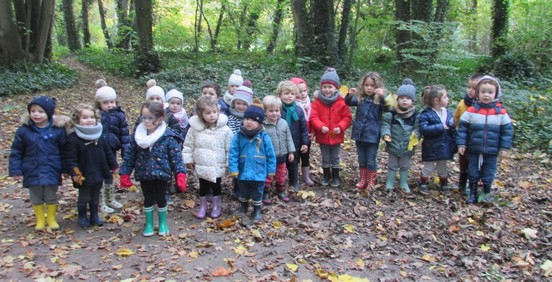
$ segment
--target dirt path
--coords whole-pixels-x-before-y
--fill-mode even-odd
[[[497,204],[487,207],[465,205],[461,196],[456,193],[450,198],[443,197],[435,189],[429,198],[418,194],[386,193],[380,190],[369,194],[357,192],[354,186],[357,170],[354,144],[346,144],[342,153],[344,186],[339,189],[316,186],[312,188],[302,187],[303,191],[296,200],[287,204],[278,202],[264,209],[262,225],[252,225],[249,219],[239,219],[233,214],[239,205],[230,198],[228,181],[223,196],[223,215],[222,219],[198,221],[193,214],[197,191],[192,181],[187,194],[175,196],[169,211],[170,236],[165,238],[156,236],[145,238],[141,235],[143,225],[142,198],[139,191],[117,194],[126,207],[113,215],[103,215],[108,222],[101,228],[82,230],[76,223],[76,192],[67,181],[60,187],[58,219],[62,229],[54,233],[34,232],[34,217],[26,190],[7,176],[7,156],[19,114],[24,111],[26,103],[33,94],[0,99],[3,107],[0,112],[5,141],[0,141],[0,149],[4,152],[0,169],[1,212],[0,225],[0,280],[32,280],[44,278],[64,280],[123,280],[128,281],[151,280],[280,281],[340,279],[344,281],[352,277],[384,281],[489,279],[542,280],[544,273],[538,267],[552,258],[550,219],[552,205],[549,184],[529,155],[514,153],[510,159],[502,163],[496,186]],[[69,58],[63,62],[80,72],[81,80],[71,89],[51,91],[45,94],[58,98],[61,111],[66,114],[78,102],[93,102],[94,80],[104,77],[116,90],[121,103],[132,121],[144,96],[145,88],[129,80],[103,74]],[[379,153],[379,182],[384,182],[386,155]],[[319,165],[318,148],[313,147],[313,166]],[[420,167],[416,161],[410,182],[412,186]],[[526,238],[523,228],[537,231],[536,237]],[[454,184],[457,166],[451,165]]]

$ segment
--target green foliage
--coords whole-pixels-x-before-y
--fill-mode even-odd
[[[118,75],[129,77],[133,76],[135,73],[135,67],[133,64],[134,58],[132,53],[121,50],[108,50],[95,47],[85,48],[78,52],[78,57],[80,61],[97,69]]]
[[[136,70],[136,75],[138,76],[146,74],[154,73],[158,73],[161,69],[161,60],[159,55],[156,51],[151,50],[144,52],[140,52],[134,56],[134,66]]]
[[[0,91],[0,96],[12,95],[22,93],[29,93],[40,92],[52,89],[69,87],[74,84],[77,78],[75,71],[70,69],[63,65],[56,63],[52,63],[50,64],[28,65],[27,66],[21,65],[8,68],[6,67],[0,68]]]
[[[494,71],[497,76],[503,79],[522,81],[525,81],[534,79],[536,74],[535,66],[528,56],[526,54],[516,53],[509,53],[498,58],[494,63]]]

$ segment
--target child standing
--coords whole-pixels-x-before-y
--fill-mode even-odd
[[[356,144],[359,166],[360,180],[355,187],[359,189],[366,189],[370,190],[374,189],[377,181],[376,162],[377,152],[379,145],[382,122],[383,112],[387,112],[394,108],[396,100],[393,100],[394,96],[386,94],[384,87],[384,82],[378,72],[368,72],[361,80],[358,88],[351,88],[345,98],[345,102],[349,107],[357,106],[355,117],[353,124],[352,137]]]
[[[296,104],[300,106],[304,113],[306,121],[307,126],[307,130],[309,134],[309,139],[306,152],[300,152],[300,156],[301,168],[303,180],[307,186],[313,186],[314,183],[310,177],[310,159],[311,137],[312,139],[310,128],[310,117],[312,108],[311,105],[311,101],[308,95],[308,86],[305,80],[301,78],[297,77],[292,77],[290,80],[296,85],[299,91],[296,97]]]
[[[242,86],[244,81],[243,76],[242,78],[241,70],[237,69],[235,69],[228,79],[228,89],[225,93],[223,97],[223,101],[227,104],[227,108],[231,108],[233,96],[238,87]]]
[[[276,92],[282,103],[281,116],[286,120],[292,135],[295,148],[294,157],[292,161],[288,161],[286,166],[287,166],[289,181],[289,185],[293,188],[293,192],[297,193],[299,191],[298,172],[298,166],[300,157],[300,153],[308,151],[309,136],[308,135],[307,121],[304,112],[300,106],[297,107],[296,98],[299,94],[299,90],[295,84],[291,81],[282,81],[278,84]]]
[[[291,132],[287,123],[281,116],[282,101],[277,97],[272,95],[268,95],[263,98],[263,104],[265,109],[266,117],[264,124],[264,128],[269,135],[273,145],[276,157],[276,172],[273,180],[271,177],[267,178],[265,189],[263,195],[263,203],[267,204],[271,204],[272,202],[270,198],[270,188],[273,181],[275,181],[279,199],[285,202],[290,201],[285,192],[285,183],[287,171],[286,162],[294,162],[294,154],[296,150]]]
[[[483,75],[479,73],[475,73],[469,77],[468,86],[466,93],[462,100],[458,104],[456,111],[454,113],[454,124],[458,127],[460,119],[463,114],[469,107],[473,105],[476,99],[476,94],[475,89],[479,80],[480,80]],[[459,154],[459,171],[460,169],[459,180],[457,190],[464,191],[465,195],[469,195],[469,188],[467,187],[468,173],[468,165],[467,154]]]
[[[67,167],[72,178],[74,187],[79,190],[77,203],[78,217],[78,225],[84,228],[89,227],[93,225],[102,227],[103,223],[98,214],[98,207],[101,187],[105,179],[112,177],[112,171],[116,173],[118,166],[116,159],[105,137],[102,133],[103,129],[102,123],[98,122],[100,119],[99,111],[90,105],[80,104],[73,110],[72,118],[67,129],[68,136],[67,149]],[[87,215],[90,210],[90,219]]]
[[[457,141],[459,146],[459,153],[462,155],[467,155],[468,162],[469,186],[470,190],[467,202],[471,204],[478,202],[477,195],[477,187],[479,180],[482,180],[484,191],[480,198],[483,203],[492,203],[491,191],[491,187],[494,180],[497,168],[497,158],[500,153],[502,157],[507,157],[508,151],[512,146],[513,132],[513,128],[510,117],[500,101],[502,94],[501,87],[497,79],[490,76],[483,76],[475,88],[477,100],[462,116],[459,124]]]
[[[408,172],[414,152],[414,144],[410,141],[413,134],[416,141],[419,137],[418,118],[417,120],[418,113],[414,104],[416,97],[416,90],[411,79],[407,78],[397,90],[397,106],[390,112],[384,114],[381,133],[386,144],[386,150],[389,154],[388,161],[388,170],[385,190],[392,190],[393,188],[397,170],[399,170],[400,180],[400,189],[407,193],[411,193],[408,184]]]
[[[244,124],[239,132],[234,135],[231,143],[228,162],[229,170],[229,176],[238,178],[240,195],[239,200],[241,203],[240,213],[247,213],[249,205],[249,199],[252,199],[254,210],[252,217],[257,222],[262,219],[262,199],[266,178],[275,176],[276,166],[276,158],[271,140],[268,134],[263,128],[262,124],[265,118],[265,113],[261,106],[252,105],[244,112]]]
[[[229,109],[228,125],[235,135],[241,128],[243,124],[244,116],[245,111],[251,104],[253,100],[253,91],[249,88],[245,86],[239,86],[235,91],[232,98]]]
[[[46,223],[51,230],[59,229],[59,225],[56,220],[57,206],[57,195],[58,186],[62,184],[61,174],[65,172],[62,157],[67,140],[64,128],[69,118],[65,116],[54,116],[56,101],[48,96],[37,96],[27,106],[28,114],[24,114],[21,119],[21,125],[17,130],[11,148],[9,160],[9,175],[19,181],[23,176],[23,187],[28,188],[36,219],[35,230],[44,230]],[[44,212],[46,207],[47,217]]]
[[[220,91],[220,87],[215,83],[211,81],[206,81],[201,87],[201,96],[208,96],[213,98],[217,100],[219,111],[219,113],[221,113],[227,116],[229,115],[228,110],[228,106],[224,101],[223,99],[219,99]]]
[[[110,147],[113,155],[116,157],[119,150],[123,151],[130,141],[128,124],[127,123],[125,113],[118,105],[116,92],[112,87],[108,86],[105,80],[101,79],[96,81],[95,106],[99,109],[101,114],[101,122],[103,130],[102,134]],[[100,208],[103,213],[114,213],[114,208],[119,209],[124,206],[115,199],[115,187],[113,175],[109,173],[106,177],[100,192]]]
[[[352,115],[343,98],[338,91],[340,84],[339,77],[334,68],[327,68],[320,81],[321,89],[319,97],[313,102],[311,117],[311,125],[316,134],[316,142],[320,144],[322,159],[323,177],[321,184],[325,186],[329,184],[333,187],[339,187],[341,183],[339,174],[340,168],[340,162],[339,155],[341,145],[344,141],[345,132],[351,124]],[[331,169],[331,182],[330,179],[330,167]]]
[[[423,138],[422,147],[422,157],[423,165],[419,188],[421,193],[425,195],[430,194],[427,185],[429,177],[435,169],[439,177],[441,192],[448,197],[451,193],[448,187],[448,182],[447,161],[452,160],[456,149],[456,130],[451,112],[447,109],[449,98],[445,87],[441,85],[425,86],[422,94],[423,102],[426,107],[421,113],[419,119],[420,132]]]
[[[227,125],[227,118],[224,114],[219,114],[217,100],[210,97],[202,97],[196,102],[197,115],[190,117],[190,128],[187,136],[185,140],[182,154],[184,162],[189,170],[195,170],[198,177],[200,186],[199,193],[200,206],[198,211],[194,214],[197,218],[201,219],[205,218],[207,210],[207,194],[212,191],[212,203],[211,218],[216,218],[220,216],[221,212],[221,178],[226,174],[229,145],[232,139],[233,134]]]
[[[137,126],[129,147],[125,152],[122,165],[119,172],[122,187],[130,187],[134,184],[130,181],[130,174],[134,171],[135,179],[140,181],[142,191],[144,198],[144,210],[146,221],[143,236],[152,236],[154,232],[153,216],[154,204],[157,204],[159,225],[158,234],[162,236],[168,235],[169,231],[166,220],[167,216],[167,201],[165,197],[169,179],[176,174],[176,185],[182,192],[186,192],[186,169],[183,163],[180,139],[172,130],[168,130],[165,121],[163,104],[149,101],[142,105],[141,110],[142,122]]]
[[[172,114],[178,122],[180,131],[182,135],[183,139],[185,139],[186,133],[188,128],[189,120],[187,113],[183,106],[184,98],[182,93],[176,89],[172,89],[166,93],[165,98],[169,106],[164,110],[167,116]]]

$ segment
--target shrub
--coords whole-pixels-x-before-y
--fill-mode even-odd
[[[79,61],[83,62],[83,63],[99,70],[126,77],[132,77],[135,72],[135,66],[133,65],[134,57],[133,53],[122,50],[115,49],[111,50],[91,47],[92,48],[85,48],[77,53]]]
[[[494,66],[494,72],[496,76],[502,79],[521,81],[534,79],[536,74],[535,66],[528,56],[520,53],[511,53],[500,57],[495,61]]]
[[[0,77],[3,77],[0,81],[0,96],[4,96],[24,93],[41,92],[52,89],[69,87],[75,83],[77,76],[75,71],[57,63],[52,63],[50,64],[24,65],[20,65],[8,68],[9,67],[0,68]]]

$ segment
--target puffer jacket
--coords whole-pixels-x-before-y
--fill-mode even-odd
[[[390,95],[385,96],[382,100],[380,104],[376,104],[371,97],[367,97],[361,100],[360,102],[356,95],[348,94],[345,98],[345,103],[350,107],[357,106],[356,110],[351,137],[354,140],[367,143],[379,143],[380,137],[380,131],[382,124],[383,113],[390,111],[395,103],[385,102],[386,100],[396,99],[397,98]]]
[[[461,118],[458,130],[457,140],[458,146],[462,146],[467,147],[470,153],[497,155],[502,148],[506,150],[512,148],[513,132],[513,128],[510,117],[501,102],[496,101],[489,104],[475,103],[473,107],[468,108]]]
[[[189,121],[190,125],[184,144],[182,155],[185,164],[195,163],[195,170],[198,177],[216,183],[216,179],[226,175],[228,163],[228,153],[233,134],[229,127],[226,125],[228,119],[226,115],[220,114],[215,128],[207,128],[198,116],[192,116]]]
[[[381,130],[381,135],[383,136],[387,135],[391,136],[392,140],[391,142],[386,142],[386,152],[400,157],[404,155],[413,155],[414,150],[408,150],[408,146],[411,134],[414,132],[417,138],[420,138],[418,119],[418,112],[416,111],[408,118],[404,119],[393,110],[392,111],[384,114],[383,118],[383,122]]]
[[[277,120],[276,124],[271,123],[265,120],[264,125],[265,130],[269,135],[271,139],[277,159],[284,157],[284,163],[289,153],[294,153],[296,150],[292,136],[289,128],[287,122],[281,118]]]
[[[307,121],[303,109],[297,104],[295,104],[295,112],[299,118],[298,122],[292,120],[291,124],[288,124],[293,140],[296,151],[299,151],[302,145],[307,145],[309,142],[309,135],[308,137],[309,130],[307,125]],[[281,109],[281,116],[284,120],[287,114],[287,110],[283,106]]]
[[[103,130],[102,134],[110,147],[113,153],[123,148],[128,145],[130,141],[129,130],[124,111],[119,107],[115,107],[107,112],[100,109],[101,115],[101,122],[103,126]]]
[[[11,152],[9,158],[9,176],[23,176],[23,187],[27,188],[33,186],[57,186],[62,184],[61,174],[68,172],[63,162],[65,155],[65,148],[67,140],[66,132],[64,127],[69,120],[68,116],[53,116],[49,124],[46,128],[37,128],[32,121],[28,114],[24,114],[21,119],[20,126],[17,130],[11,148]]]
[[[428,107],[423,110],[419,117],[419,122],[420,132],[423,138],[422,147],[422,161],[451,160],[457,151],[456,140],[456,130],[453,119],[452,113],[448,110],[447,111],[446,123],[448,128],[446,130],[438,115],[432,108]]]
[[[344,99],[338,94],[339,96],[331,106],[326,105],[319,99],[315,100],[312,107],[311,118],[311,124],[312,128],[316,133],[316,142],[320,144],[330,145],[343,144],[345,132],[351,124],[352,115],[349,108],[345,103]],[[328,127],[329,131],[323,134],[320,129],[324,126]],[[333,129],[337,127],[341,129],[341,134],[335,134]]]
[[[236,134],[234,136],[231,143],[228,163],[230,176],[238,176],[238,180],[251,181],[257,181],[264,182],[268,176],[273,176],[276,171],[276,158],[270,137],[267,132],[263,128],[257,135],[252,138],[247,137],[240,131]]]
[[[183,173],[187,172],[182,159],[182,141],[179,135],[173,132],[171,129],[167,128],[163,135],[149,148],[144,149],[137,145],[133,136],[128,149],[124,151],[123,163],[119,171],[119,175],[130,175],[134,171],[134,176],[138,181],[147,180],[157,180],[168,181],[173,174]]]

